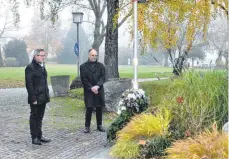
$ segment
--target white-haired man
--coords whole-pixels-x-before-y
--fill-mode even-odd
[[[42,142],[49,142],[52,140],[45,138],[42,134],[42,122],[45,110],[46,104],[50,101],[49,92],[47,81],[47,72],[44,65],[45,56],[46,58],[45,51],[42,49],[35,49],[33,53],[33,59],[31,63],[27,65],[27,66],[25,70],[25,79],[26,87],[28,94],[28,102],[30,105],[31,110],[30,117],[30,131],[32,139],[32,144],[38,145],[42,145]]]

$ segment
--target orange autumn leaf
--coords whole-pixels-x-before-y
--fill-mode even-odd
[[[146,141],[144,140],[139,140],[139,145],[145,145],[146,143]]]
[[[176,100],[178,104],[182,104],[184,102],[184,98],[181,96],[180,96],[176,98]]]

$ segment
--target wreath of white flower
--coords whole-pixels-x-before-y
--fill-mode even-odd
[[[139,111],[139,109],[141,105],[139,103],[140,100],[144,100],[142,101],[146,102],[148,101],[144,91],[141,89],[129,89],[125,91],[122,95],[118,105],[118,109],[117,114],[119,114],[119,115],[124,111],[130,108],[131,109],[135,109],[138,113]]]

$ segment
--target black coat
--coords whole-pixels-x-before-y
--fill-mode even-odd
[[[25,71],[25,77],[26,87],[28,94],[28,103],[31,104],[36,101],[37,101],[37,104],[44,104],[50,101],[49,91],[47,81],[47,73],[46,69],[41,67],[34,59],[26,68]]]
[[[98,62],[95,62],[94,66],[94,70],[91,66],[91,65],[90,61],[88,61],[86,62],[80,66],[80,75],[84,90],[84,98],[85,106],[88,107],[104,107],[105,105],[105,100],[104,89],[103,85],[105,81],[105,68],[103,64]],[[98,94],[94,94],[91,90],[92,87],[94,86],[97,85],[100,87],[98,91]]]

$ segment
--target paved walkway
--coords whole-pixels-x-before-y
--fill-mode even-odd
[[[1,89],[0,92],[0,157],[2,159],[66,159],[77,159],[84,158],[89,155],[101,150],[106,142],[106,134],[97,131],[93,131],[89,134],[84,134],[82,131],[82,127],[75,131],[67,130],[59,130],[46,124],[50,117],[49,112],[51,107],[55,106],[51,103],[48,104],[47,109],[44,120],[43,133],[44,131],[45,136],[49,137],[53,140],[51,143],[45,144],[41,146],[32,145],[30,137],[28,120],[29,118],[29,106],[27,103],[27,93],[25,88],[16,88],[12,89]],[[90,156],[91,159],[95,156]]]
[[[0,89],[0,155],[0,159],[82,159],[113,159],[108,155],[109,148],[104,148],[106,141],[106,133],[102,133],[97,131],[93,131],[89,134],[84,134],[82,131],[83,125],[75,131],[70,130],[66,129],[58,129],[47,124],[47,121],[52,120],[50,114],[49,114],[51,107],[55,107],[55,104],[51,102],[47,106],[46,113],[44,118],[44,122],[43,129],[44,135],[52,139],[51,143],[44,144],[41,146],[32,145],[31,142],[29,130],[29,124],[28,120],[30,111],[29,106],[27,103],[27,93],[25,88],[13,88],[11,89]],[[139,82],[156,80],[158,79],[145,79],[143,80],[139,80]]]

